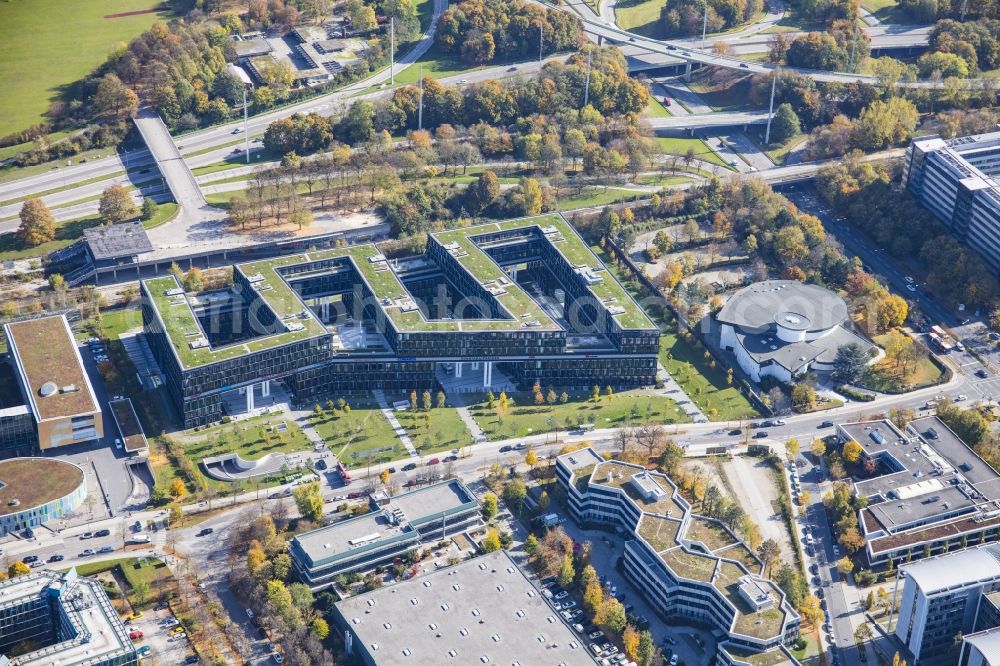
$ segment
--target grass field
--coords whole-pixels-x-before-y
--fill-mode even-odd
[[[485,399],[470,408],[470,412],[489,439],[494,440],[525,436],[570,428],[580,424],[592,424],[598,428],[618,427],[626,422],[671,424],[690,422],[689,418],[672,399],[639,391],[617,393],[609,398],[603,395],[598,402],[591,401],[591,393],[572,394],[568,403],[536,406],[531,392],[519,392],[513,395],[516,405],[502,414],[490,409]]]
[[[573,209],[605,205],[644,196],[642,192],[612,187],[606,189],[602,187],[586,187],[581,194],[558,200],[558,210],[564,211]]]
[[[314,426],[318,434],[324,439],[331,450],[351,469],[367,464],[370,457],[373,464],[399,459],[408,455],[405,448],[382,413],[371,394],[358,395],[345,395],[344,398],[351,407],[350,411],[336,409],[332,411],[325,409],[321,415],[312,417]]]
[[[910,375],[904,378],[888,361],[884,360],[869,367],[862,382],[866,388],[893,393],[898,393],[905,386],[909,391],[940,383],[942,376],[942,370],[926,355],[921,355]],[[873,341],[879,346],[884,347],[890,337],[886,335],[873,337]]]
[[[0,137],[40,122],[49,104],[68,86],[82,78],[103,62],[115,45],[138,35],[158,19],[169,17],[169,11],[164,7],[154,12],[116,18],[103,18],[107,15],[153,9],[159,6],[157,0],[17,0],[0,3],[0,91]]]
[[[628,0],[615,6],[615,15],[618,25],[623,29],[652,38],[663,38],[663,32],[659,20],[661,9],[666,5],[665,0]]]
[[[151,558],[124,558],[81,564],[76,566],[77,573],[82,576],[90,576],[118,568],[130,588],[125,591],[132,606],[138,610],[144,610],[161,600],[161,596],[174,588],[176,582],[168,567],[162,560]],[[145,593],[140,596],[137,592],[137,586],[145,584]]]
[[[651,95],[650,102],[645,111],[645,115],[649,117],[669,117],[673,115],[661,102],[655,95]]]
[[[656,137],[655,140],[661,152],[668,155],[686,156],[689,149],[693,148],[695,159],[722,167],[728,170],[732,170],[731,166],[715,153],[702,139],[681,137]]]
[[[457,409],[450,407],[434,408],[428,411],[397,411],[396,417],[412,439],[414,445],[422,455],[469,446],[473,443],[472,435],[458,413]]]

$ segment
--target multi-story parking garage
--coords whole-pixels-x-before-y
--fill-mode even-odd
[[[319,251],[234,266],[232,289],[195,295],[186,294],[172,275],[142,282],[144,323],[150,346],[168,380],[166,384],[188,427],[215,421],[223,415],[224,394],[238,392],[250,411],[257,395],[269,396],[273,381],[280,380],[298,402],[333,392],[379,388],[391,393],[430,388],[446,376],[468,380],[470,372],[482,379],[478,387],[529,385],[538,380],[547,386],[574,388],[610,385],[620,389],[655,383],[659,330],[561,215],[551,215],[489,224],[431,234],[424,255],[389,260],[372,244]]]
[[[694,514],[673,483],[663,474],[635,465],[607,459],[590,448],[562,455],[557,460],[556,477],[566,494],[570,515],[582,525],[603,527],[619,533],[624,541],[623,571],[664,619],[706,623],[726,637],[719,643],[717,658],[723,664],[782,663],[792,658],[783,646],[798,637],[800,618],[776,584],[761,576],[762,563],[746,545],[719,521]]]

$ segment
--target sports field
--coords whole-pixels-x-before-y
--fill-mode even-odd
[[[82,78],[102,62],[117,43],[126,42],[138,35],[158,19],[170,17],[170,11],[155,0],[7,0],[0,3],[0,130],[0,137],[23,129],[42,120],[42,115],[64,87]],[[133,14],[111,18],[105,16],[126,13]]]

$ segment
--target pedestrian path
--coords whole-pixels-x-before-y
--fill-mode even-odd
[[[373,391],[382,412],[397,436],[406,448],[411,457],[420,457],[414,446],[411,439],[396,417],[394,412],[389,405],[383,391],[380,388]]]
[[[696,423],[707,422],[708,418],[692,400],[669,373],[664,369],[662,365],[658,364],[657,379],[663,381],[665,387],[658,392],[675,400],[684,412]]]
[[[469,411],[468,406],[464,405],[456,407],[458,414],[472,435],[475,442],[481,442],[486,440],[485,434],[473,417]]]

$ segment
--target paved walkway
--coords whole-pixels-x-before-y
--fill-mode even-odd
[[[396,435],[406,448],[411,457],[420,457],[413,444],[411,439],[397,419],[393,410],[389,405],[383,391],[377,388],[373,392],[380,406],[381,411],[393,429]]]
[[[473,417],[472,417],[467,405],[463,405],[455,407],[460,417],[473,436],[475,442],[480,442],[486,440],[485,434]]]
[[[664,369],[662,365],[658,364],[657,379],[664,381],[664,388],[657,391],[657,393],[675,400],[684,412],[696,423],[707,422],[708,418],[706,416],[691,399],[670,374]]]

